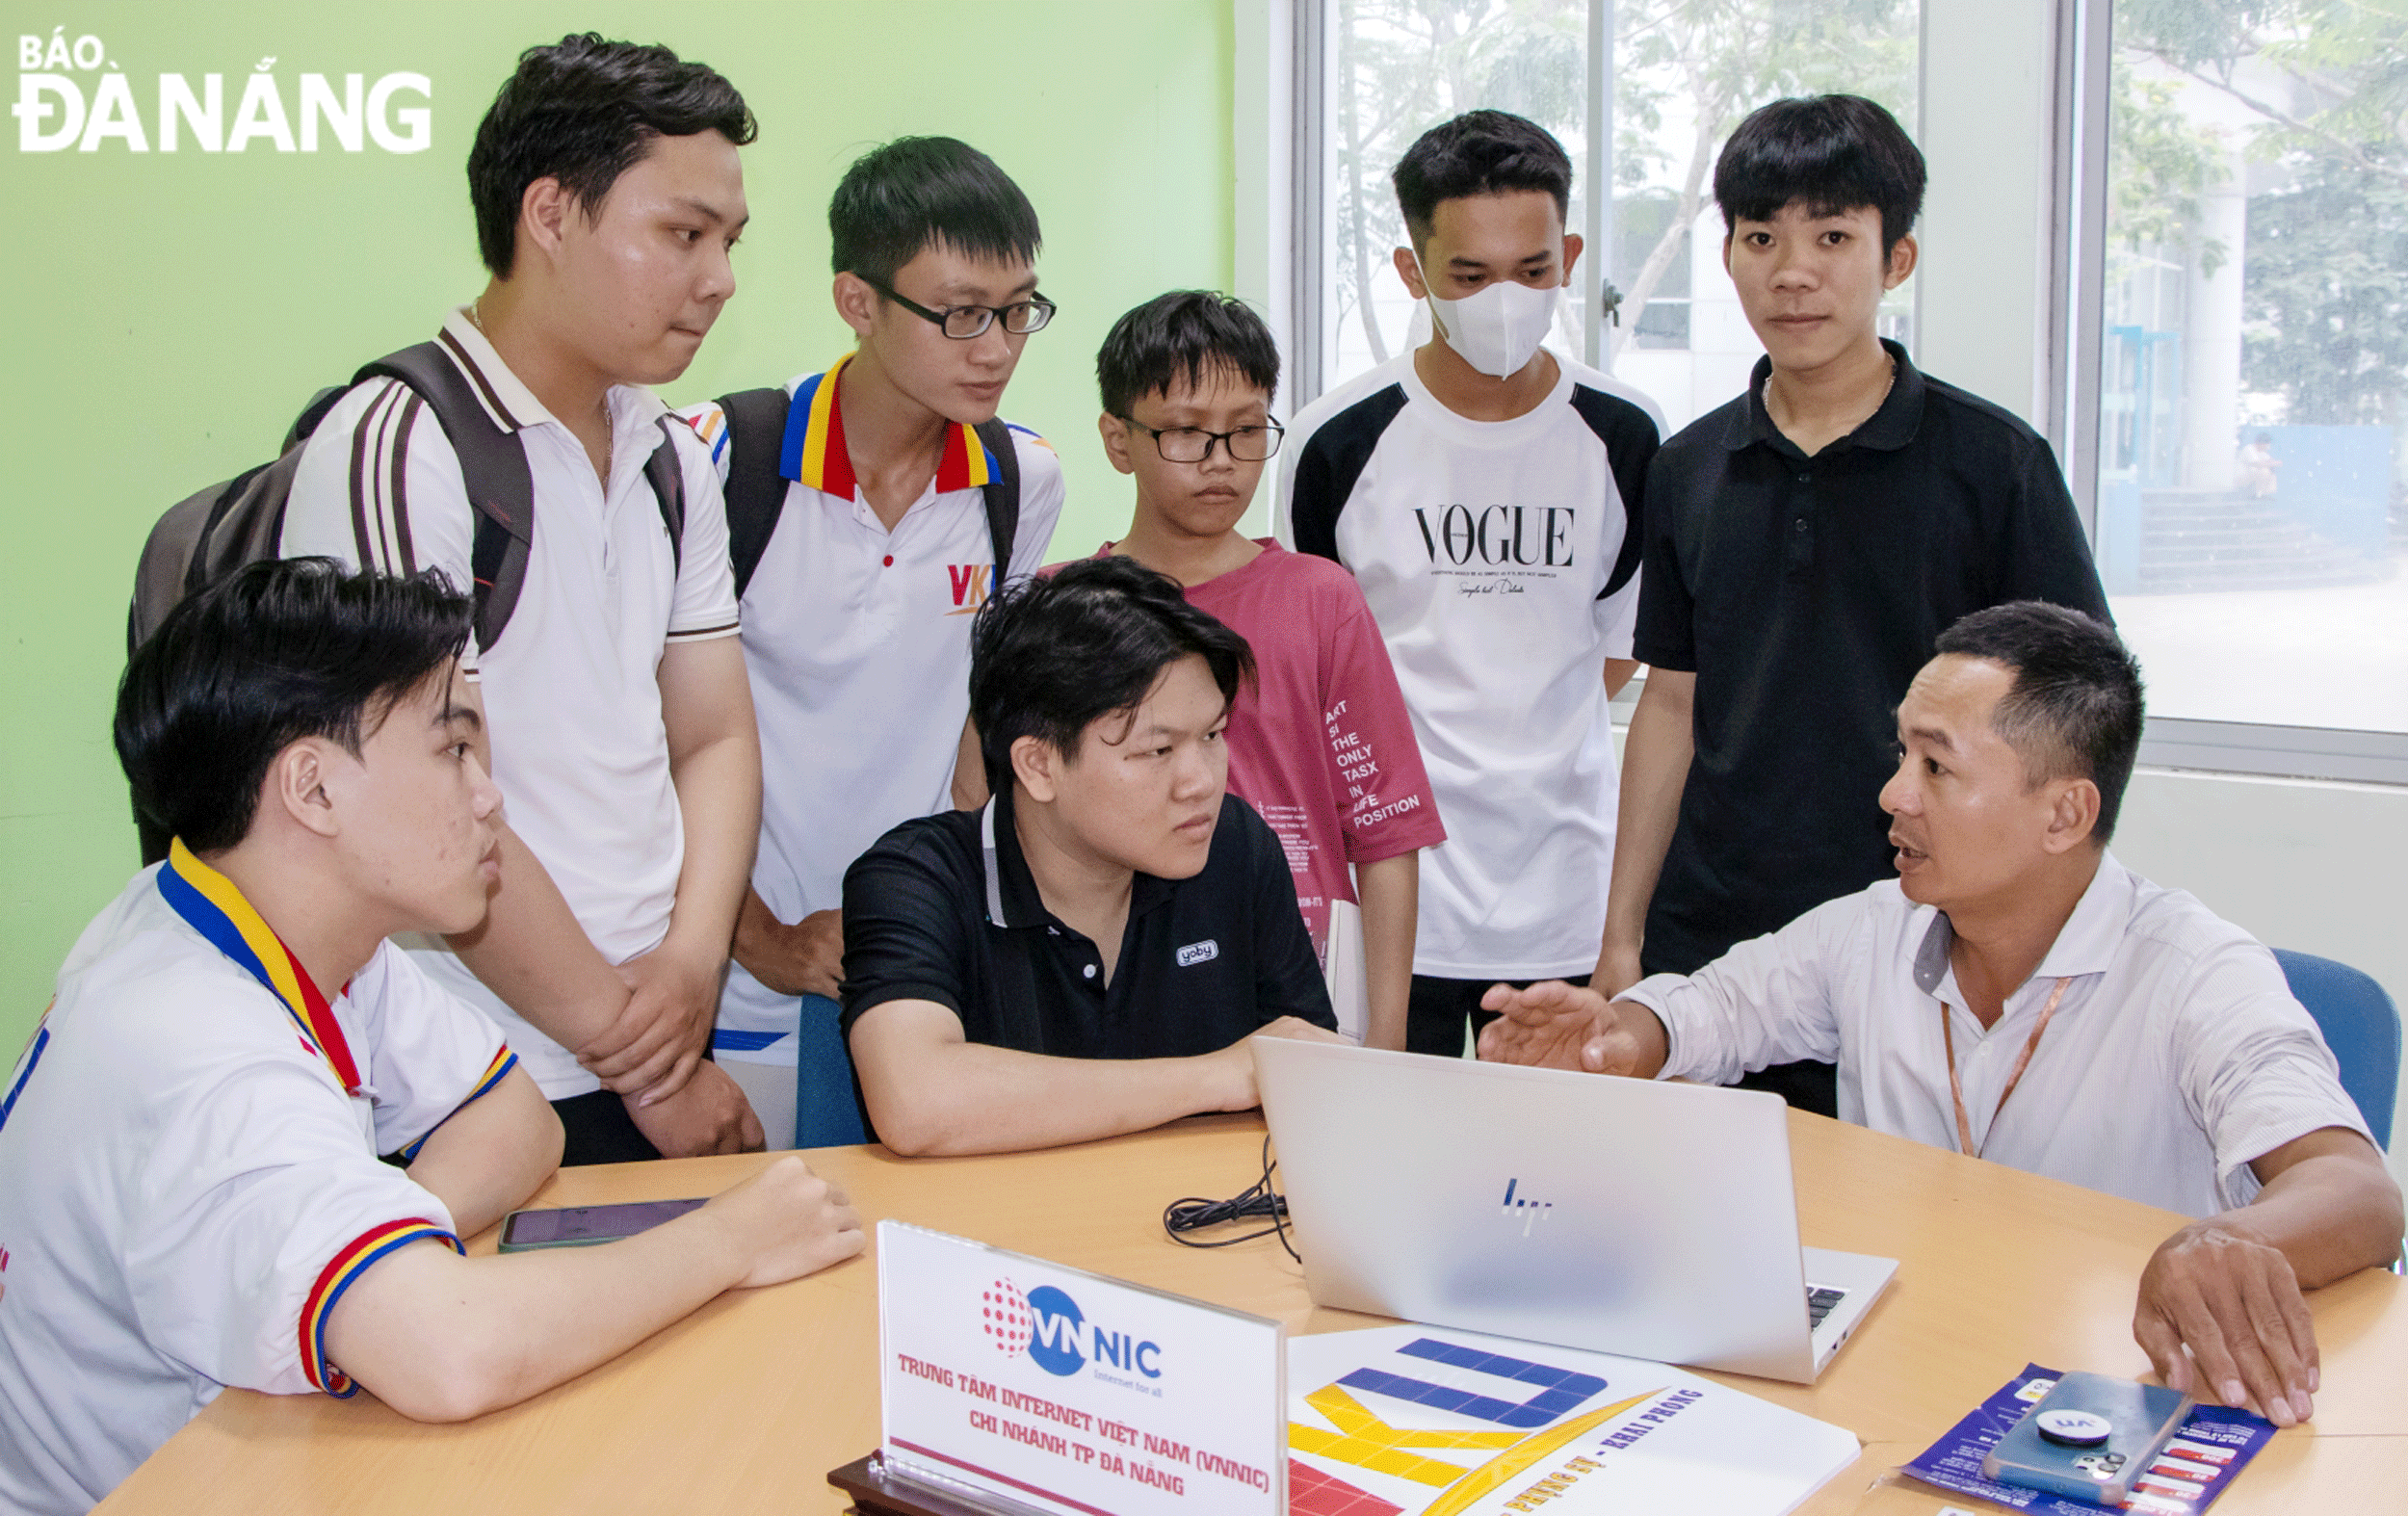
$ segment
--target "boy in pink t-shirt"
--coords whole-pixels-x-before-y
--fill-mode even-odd
[[[1373,1046],[1402,1049],[1415,933],[1419,850],[1445,838],[1405,706],[1380,634],[1352,577],[1336,563],[1242,536],[1237,528],[1282,431],[1268,415],[1280,366],[1273,336],[1243,302],[1203,291],[1166,293],[1121,317],[1098,352],[1102,438],[1114,466],[1135,479],[1138,498],[1129,533],[1098,554],[1124,554],[1180,582],[1190,601],[1245,637],[1257,660],[1257,680],[1239,693],[1226,730],[1230,790],[1254,805],[1282,840],[1315,948],[1328,963],[1334,904],[1360,904],[1367,1018],[1359,1025],[1341,995],[1340,1027]]]

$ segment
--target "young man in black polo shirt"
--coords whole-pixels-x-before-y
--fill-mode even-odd
[[[971,706],[993,795],[986,806],[903,822],[858,858],[845,875],[843,1019],[868,1111],[882,1142],[904,1155],[1014,1151],[1114,1136],[1200,1111],[1250,1109],[1258,1100],[1246,1039],[1257,1032],[1336,1038],[1334,1017],[1279,839],[1245,802],[1225,793],[1227,714],[1253,663],[1243,639],[1186,601],[1177,583],[1126,558],[1103,558],[1009,588],[981,611],[972,635]]]
[[[1902,348],[1876,337],[1878,301],[1912,273],[1925,169],[1920,152],[1886,110],[1858,96],[1776,100],[1741,122],[1717,160],[1714,190],[1727,224],[1723,257],[1750,325],[1767,351],[1744,396],[1699,419],[1664,445],[1651,466],[1635,656],[1651,667],[1626,746],[1607,924],[1593,983],[1610,996],[1652,973],[1692,973],[1738,942],[1775,930],[1810,908],[1891,876],[1887,820],[1871,799],[1895,765],[1895,708],[1942,630],[1971,611],[2023,598],[2048,600],[2108,618],[2081,526],[2048,444],[2012,413],[1916,371]],[[1789,1064],[1748,1079],[1825,1114],[1834,1111],[1830,1064]]]

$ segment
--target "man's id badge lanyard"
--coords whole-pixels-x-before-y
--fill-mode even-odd
[[[1941,1003],[1944,1041],[1960,1152],[1979,1159],[2001,1112],[2020,1083],[2042,1036],[2072,980],[2070,976],[2058,979],[2004,1085],[1986,1130],[1980,1149],[1973,1142],[1962,1086],[1954,1058],[1950,1007],[1945,1001]]]

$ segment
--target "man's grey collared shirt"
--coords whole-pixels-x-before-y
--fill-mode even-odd
[[[1958,1144],[1941,1021],[1947,1006],[1972,1137],[1986,1159],[2199,1217],[2250,1201],[2260,1188],[2249,1162],[2324,1126],[2367,1132],[2313,1020],[2292,997],[2272,954],[2186,893],[2151,884],[2107,855],[2034,976],[2007,998],[2002,1017],[1986,1032],[1966,1008],[1950,964],[1950,925],[1938,909],[1911,902],[1893,879],[1814,908],[1779,931],[1741,943],[1693,976],[1653,976],[1624,994],[1656,1011],[1671,1037],[1664,1076],[1725,1084],[1748,1069],[1807,1058],[1837,1061],[1842,1118],[1953,1151]],[[1998,1102],[2057,979],[2070,979],[2065,995],[2005,1108]]]

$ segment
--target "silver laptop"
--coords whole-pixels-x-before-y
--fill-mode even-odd
[[[1805,1383],[1815,1380],[1896,1272],[1896,1261],[1799,1247],[1785,1102],[1768,1092],[1649,1082],[1267,1037],[1252,1041],[1262,1096],[1310,1294],[1322,1305],[1581,1348]]]

